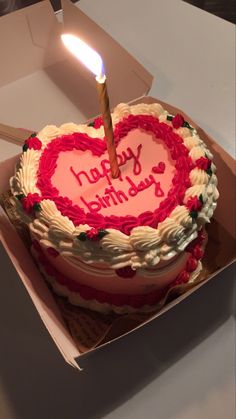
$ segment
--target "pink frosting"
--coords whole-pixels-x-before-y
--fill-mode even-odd
[[[65,153],[60,153],[57,162],[57,168],[52,178],[52,185],[58,189],[61,196],[67,196],[73,203],[80,206],[87,212],[102,214],[104,216],[108,215],[125,216],[132,213],[135,217],[146,210],[148,201],[148,209],[153,212],[160,204],[163,199],[167,194],[172,185],[172,181],[175,171],[174,162],[170,156],[169,150],[159,142],[151,134],[134,129],[119,143],[117,149],[118,161],[121,172],[121,176],[117,179],[111,179],[110,172],[110,167],[107,153],[101,157],[93,156],[90,151],[84,152],[76,150],[69,151]]]
[[[201,230],[198,234],[198,236],[189,246],[187,250],[187,260],[183,268],[176,278],[170,281],[162,287],[151,292],[147,292],[142,294],[128,293],[130,288],[127,288],[127,293],[108,292],[101,289],[95,288],[98,284],[94,283],[94,287],[89,286],[85,283],[81,283],[77,280],[70,278],[62,273],[54,266],[50,262],[37,241],[33,241],[33,246],[38,255],[38,260],[48,275],[53,277],[57,283],[66,287],[69,292],[79,293],[81,297],[87,300],[96,300],[101,303],[105,303],[112,304],[116,306],[121,306],[128,305],[135,308],[140,308],[146,304],[150,305],[154,305],[163,298],[172,286],[183,284],[188,282],[191,276],[191,273],[197,268],[198,260],[202,258],[204,253],[203,249],[206,238],[205,232]],[[120,282],[124,281],[128,284],[129,280],[117,277]],[[135,275],[129,279],[135,283],[136,276]],[[130,289],[131,292],[132,287]]]
[[[110,181],[110,175],[107,163],[106,144],[104,139],[90,138],[87,134],[75,133],[59,137],[51,141],[42,153],[40,160],[37,185],[41,192],[43,199],[48,198],[54,201],[57,207],[64,216],[68,216],[75,225],[87,224],[95,228],[115,228],[127,234],[135,227],[141,225],[148,225],[156,228],[158,223],[164,220],[176,206],[182,203],[186,189],[190,186],[189,173],[194,166],[182,139],[172,131],[172,127],[164,123],[160,123],[156,117],[145,115],[129,115],[114,126],[114,135],[121,166],[122,178]],[[103,193],[107,186],[108,193]],[[148,201],[148,211],[145,210]],[[115,198],[119,205],[114,203]],[[116,192],[112,193],[112,187]]]

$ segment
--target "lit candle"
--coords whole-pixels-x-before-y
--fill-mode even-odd
[[[96,76],[97,86],[101,110],[103,121],[108,153],[109,157],[112,178],[116,178],[119,176],[120,172],[118,164],[112,124],[111,113],[110,115],[109,99],[107,91],[106,82],[106,76],[104,71],[104,67],[102,59],[99,54],[95,51],[79,38],[73,35],[69,34],[62,34],[61,38],[64,44],[73,55],[80,61]]]

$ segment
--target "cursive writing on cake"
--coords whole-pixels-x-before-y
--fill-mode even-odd
[[[70,171],[76,178],[80,187],[86,186],[86,183],[90,184],[94,184],[98,182],[102,179],[106,179],[108,185],[102,194],[96,194],[93,200],[87,201],[84,196],[80,196],[80,199],[84,207],[85,207],[91,212],[99,212],[102,208],[106,208],[124,203],[141,192],[153,186],[154,186],[154,193],[156,197],[163,197],[164,193],[162,189],[159,181],[157,181],[153,174],[162,174],[165,170],[165,164],[161,162],[156,166],[153,166],[149,175],[144,177],[144,179],[137,181],[130,176],[122,176],[122,172],[118,180],[122,186],[122,190],[115,187],[110,176],[110,167],[109,160],[104,159],[99,162],[99,167],[94,167],[88,170],[81,170],[77,173],[72,166],[70,167]],[[125,165],[128,161],[132,161],[132,172],[134,176],[138,176],[142,172],[142,168],[140,160],[142,144],[139,144],[136,149],[135,152],[129,147],[124,151],[117,155],[118,159],[118,163],[120,167]]]
[[[81,187],[83,184],[83,180],[88,181],[88,183],[92,184],[97,182],[101,179],[105,177],[109,185],[113,184],[112,183],[110,175],[110,165],[109,160],[103,159],[100,163],[100,168],[94,167],[88,171],[82,170],[76,173],[72,167],[70,167],[71,172],[75,175]],[[129,160],[133,160],[133,173],[136,175],[140,174],[142,169],[141,164],[139,160],[142,148],[142,144],[138,144],[137,151],[136,155],[130,147],[127,148],[127,151],[122,151],[121,154],[117,154],[118,163],[119,167],[125,165]]]

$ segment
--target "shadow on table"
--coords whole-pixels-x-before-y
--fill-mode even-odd
[[[233,267],[227,268],[225,272],[207,284],[180,304],[150,324],[121,340],[94,353],[86,355],[81,359],[82,372],[74,370],[64,362],[33,307],[27,294],[5,253],[0,246],[1,274],[1,295],[0,318],[1,343],[0,348],[0,387],[2,386],[7,403],[15,415],[9,417],[27,419],[55,419],[94,419],[101,418],[130,399],[208,337],[222,324],[232,315],[233,300],[234,272]]]

